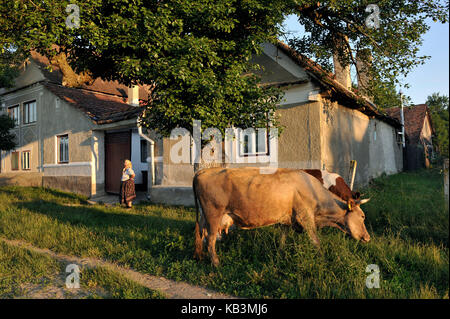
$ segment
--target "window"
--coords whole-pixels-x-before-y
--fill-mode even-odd
[[[23,152],[22,153],[22,170],[30,170],[30,151],[25,151]]]
[[[62,136],[58,136],[58,163],[68,163],[69,161],[69,140],[68,135],[60,135]]]
[[[34,101],[30,102],[24,103],[23,108],[23,123],[26,124],[36,122],[36,101]]]
[[[17,106],[15,106],[8,108],[8,112],[11,119],[12,118],[15,122],[16,125],[17,127],[20,123],[20,109],[18,104]]]
[[[141,139],[140,142],[140,146],[141,162],[146,164],[148,156],[148,152],[147,141],[143,139]]]
[[[14,170],[19,170],[19,152],[12,152],[11,155],[11,169]]]
[[[269,155],[268,138],[268,129],[262,129],[252,130],[248,130],[240,131],[239,136],[240,146],[240,150],[241,156]]]

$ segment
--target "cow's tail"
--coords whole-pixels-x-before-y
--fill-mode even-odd
[[[199,205],[196,187],[196,175],[193,180],[193,190],[194,198],[196,213],[195,235],[195,247],[194,258],[202,259],[203,243],[202,236],[199,223]]]

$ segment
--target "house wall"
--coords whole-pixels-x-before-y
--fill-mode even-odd
[[[43,156],[43,186],[82,194],[87,196],[91,196],[93,192],[93,177],[92,172],[94,163],[92,161],[93,142],[92,137],[92,129],[93,125],[88,117],[81,111],[61,100],[49,91],[45,90],[47,92],[43,96],[41,129],[42,133],[43,148],[41,149]],[[63,164],[58,163],[58,140],[57,136],[68,134],[69,140],[69,163]]]
[[[36,84],[35,86],[29,87],[20,92],[14,92],[1,98],[3,112],[7,112],[8,108],[12,106],[19,105],[20,109],[20,124],[10,132],[16,136],[15,139],[17,146],[13,151],[20,152],[19,166],[19,170],[13,172],[11,165],[11,152],[7,152],[3,154],[1,164],[1,173],[8,173],[23,174],[40,172],[39,146],[40,126],[40,114],[42,106],[42,97],[43,91],[42,86]],[[37,117],[36,122],[28,124],[23,124],[23,107],[25,102],[29,102],[32,101],[36,101]],[[25,151],[30,151],[30,170],[23,170],[21,165],[22,153]]]
[[[294,105],[281,106],[277,112],[280,116],[280,123],[285,127],[279,139],[278,158],[279,167],[290,168],[320,168],[321,164],[320,126],[321,117],[320,112],[320,103],[316,102],[306,102]]]
[[[7,107],[19,104],[21,108],[21,124],[13,132],[17,137],[18,146],[15,151],[31,151],[30,170],[21,170],[15,171],[11,170],[11,152],[3,153],[0,165],[2,167],[0,179],[5,183],[27,186],[41,186],[76,192],[89,196],[92,194],[92,140],[91,123],[84,113],[60,100],[46,89],[39,82],[19,90],[2,96],[2,106]],[[58,164],[57,153],[57,135],[69,134],[69,164]],[[23,103],[32,100],[36,100],[37,121],[31,124],[23,124]],[[28,81],[32,81],[40,78],[36,69],[30,68],[15,82],[25,85]]]
[[[428,116],[425,116],[424,124],[421,133],[421,139],[430,144],[432,144],[432,129],[431,124],[429,120]]]
[[[41,133],[39,124],[40,122],[40,110],[42,103],[41,99],[43,92],[42,86],[38,84],[25,88],[20,92],[12,92],[4,96],[0,97],[1,101],[1,112],[7,112],[8,107],[12,106],[19,105],[20,109],[20,123],[16,128],[11,131],[16,137],[17,146],[13,151],[19,152],[19,170],[12,170],[11,159],[11,152],[7,152],[3,151],[0,157],[0,185],[40,186],[42,186],[42,174],[40,166],[40,159],[39,152],[40,142],[39,137]],[[24,102],[27,102],[36,100],[37,116],[36,122],[29,124],[23,124],[23,108]],[[24,151],[30,151],[30,169],[25,171],[22,167],[22,156]],[[30,79],[37,75],[32,72],[28,72],[27,75]],[[28,84],[24,81],[23,85]],[[4,92],[7,90],[1,90]]]
[[[396,141],[396,132],[393,127],[376,119],[371,119],[366,115],[358,111],[344,107],[335,102],[331,102],[327,100],[323,100],[321,110],[321,127],[322,167],[330,171],[340,174],[348,183],[350,180],[350,160],[357,160],[357,168],[354,182],[356,187],[362,186],[368,183],[370,179],[378,176],[383,173],[390,174],[396,173],[402,170],[402,150],[400,145]]]

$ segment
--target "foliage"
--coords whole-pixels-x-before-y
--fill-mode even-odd
[[[430,109],[433,125],[435,132],[435,138],[434,143],[436,143],[439,151],[442,156],[449,157],[449,97],[444,95],[442,96],[438,93],[434,93],[428,97],[426,103]]]
[[[130,84],[134,83],[150,85],[154,88],[142,123],[167,136],[174,127],[183,127],[191,130],[194,119],[202,121],[204,127],[215,127],[221,130],[232,125],[239,127],[264,127],[268,117],[275,127],[279,124],[274,112],[282,94],[278,89],[258,86],[259,79],[248,62],[253,54],[261,53],[261,42],[274,42],[280,34],[280,25],[286,14],[297,13],[300,23],[306,27],[306,35],[290,42],[299,52],[314,58],[322,65],[330,68],[330,57],[337,52],[343,62],[354,63],[354,53],[371,52],[373,58],[369,72],[373,80],[366,95],[372,96],[383,107],[398,103],[398,96],[391,91],[401,76],[405,75],[416,65],[423,63],[427,58],[418,56],[421,37],[428,29],[427,19],[443,22],[448,21],[447,6],[436,0],[417,1],[409,0],[331,0],[327,1],[299,0],[274,1],[266,0],[194,0],[145,1],[118,0],[112,1],[90,0],[77,3],[80,9],[80,28],[67,28],[66,23],[73,15],[65,10],[69,1],[56,2],[49,0],[34,1],[0,0],[0,47],[4,50],[12,47],[25,51],[33,49],[52,57],[66,53],[70,64],[78,72]],[[365,11],[368,4],[378,4],[380,11],[380,28],[366,27],[365,20],[369,14]],[[340,38],[348,38],[352,60],[335,41]],[[362,59],[370,60],[362,53]]]
[[[217,127],[223,132],[226,127],[265,127],[268,119],[277,127],[277,121],[273,114],[281,95],[278,89],[257,86],[259,81],[248,62],[253,54],[260,52],[260,43],[277,40],[278,26],[282,21],[285,3],[265,0],[225,1],[196,0],[144,1],[119,0],[115,1],[90,0],[77,3],[80,9],[80,28],[66,28],[65,21],[69,14],[65,12],[67,1],[57,2],[46,0],[37,2],[27,1],[7,1],[1,0],[1,16],[7,16],[9,12],[15,12],[14,17],[4,20],[0,28],[0,38],[4,47],[12,43],[21,48],[35,49],[49,56],[55,56],[61,52],[66,53],[70,63],[77,72],[89,72],[94,77],[118,81],[125,84],[146,84],[154,87],[143,123],[167,137],[175,126],[192,130],[193,120],[202,120],[202,127]]]
[[[448,1],[430,0],[421,1],[413,0],[343,0],[313,1],[297,1],[294,11],[298,16],[299,23],[304,26],[306,32],[303,36],[291,40],[289,44],[310,58],[314,58],[317,62],[331,71],[333,67],[331,63],[333,54],[337,54],[342,65],[356,65],[356,55],[360,56],[362,61],[368,62],[369,67],[365,70],[371,79],[365,89],[367,96],[371,96],[385,107],[393,102],[385,101],[385,96],[400,82],[401,78],[405,76],[416,66],[424,63],[428,57],[419,55],[419,49],[422,43],[422,37],[428,30],[430,21],[448,23]],[[365,23],[373,12],[365,12],[369,4],[379,6],[379,27],[375,28]]]
[[[242,297],[257,298],[448,298],[449,281],[448,218],[443,194],[442,177],[435,169],[378,178],[368,188],[361,190],[371,201],[365,205],[366,225],[372,240],[366,244],[359,243],[335,229],[325,228],[319,231],[321,250],[316,250],[305,233],[299,234],[288,228],[272,226],[253,230],[234,230],[216,245],[222,264],[217,268],[211,266],[208,259],[201,262],[193,260],[195,212],[190,208],[140,204],[129,210],[116,206],[86,205],[83,197],[48,189],[16,187],[0,187],[0,236],[12,239],[21,239],[36,246],[71,255],[96,257],[131,267],[138,271],[179,281],[185,281]],[[365,271],[368,264],[378,264],[381,276],[380,289],[368,289],[365,284],[368,275]]]
[[[15,137],[16,136],[9,131],[15,127],[15,122],[7,115],[3,114],[1,115],[0,116],[0,151],[5,150],[3,151],[8,151],[14,149],[16,146]]]

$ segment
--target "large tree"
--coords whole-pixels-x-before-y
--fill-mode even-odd
[[[436,0],[417,1],[413,0],[331,0],[327,1],[297,0],[274,1],[270,0],[149,0],[88,0],[77,2],[77,6],[66,12],[68,1],[55,2],[51,0],[0,0],[0,48],[5,49],[13,47],[24,51],[34,49],[56,59],[63,55],[77,72],[87,74],[86,78],[97,77],[119,81],[126,84],[136,83],[154,85],[144,120],[144,124],[167,136],[175,126],[191,129],[193,119],[201,120],[203,127],[215,127],[221,130],[232,125],[240,127],[262,127],[269,117],[274,125],[278,124],[274,114],[280,95],[278,89],[258,86],[259,80],[248,63],[252,55],[260,53],[260,42],[275,41],[280,35],[280,25],[286,14],[296,14],[308,33],[290,42],[297,50],[331,70],[330,60],[334,52],[342,63],[356,63],[357,52],[361,60],[370,61],[368,72],[372,79],[363,93],[386,105],[386,97],[399,98],[392,91],[393,86],[416,65],[424,62],[426,57],[417,56],[422,36],[428,30],[427,19],[443,22],[448,22],[448,5]],[[370,21],[369,17],[379,11],[379,25]],[[368,5],[378,5],[378,11],[366,12]]]
[[[449,158],[449,97],[438,93],[434,93],[428,97],[426,103],[429,107],[432,119],[435,132],[435,138],[434,143],[437,144],[440,154],[445,157]]]
[[[109,80],[117,80],[125,84],[146,84],[154,87],[143,123],[167,137],[175,126],[191,130],[194,119],[202,121],[202,127],[214,127],[223,131],[232,125],[239,127],[262,127],[270,120],[277,125],[274,113],[281,94],[277,89],[257,86],[259,80],[248,63],[252,55],[260,52],[260,42],[276,41],[287,3],[277,3],[270,0],[225,1],[221,0],[169,0],[165,1],[121,0],[110,1],[88,0],[77,3],[79,10],[79,25],[76,16],[76,11],[66,13],[67,1],[55,2],[50,0],[30,1],[18,1],[0,0],[0,39],[4,48],[12,44],[19,48],[35,49],[56,60],[61,54],[67,56],[68,63],[79,73],[84,72],[94,78],[99,77]]]
[[[433,22],[447,23],[449,2],[440,0],[330,0],[326,1],[299,1],[294,10],[297,14],[299,21],[305,28],[305,34],[290,41],[290,45],[307,56],[313,58],[320,64],[331,71],[333,67],[332,62],[333,54],[337,54],[339,60],[343,66],[352,65],[359,79],[363,70],[370,79],[365,88],[358,88],[366,95],[370,96],[383,107],[399,106],[400,95],[395,93],[395,86],[408,84],[401,81],[416,66],[424,63],[429,57],[419,55],[419,50],[422,43],[423,36],[429,29],[429,24]],[[367,62],[365,68],[357,67],[358,56],[361,61]]]

